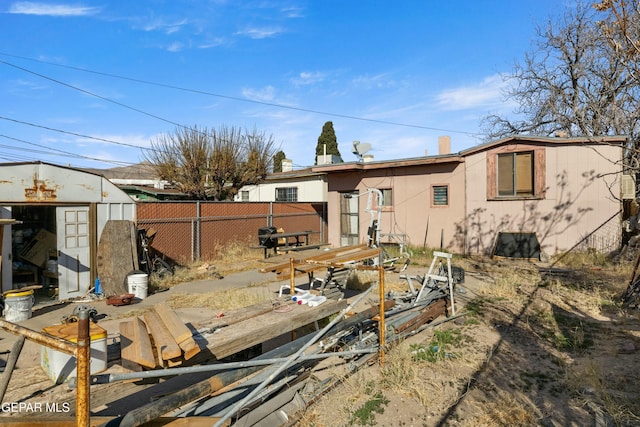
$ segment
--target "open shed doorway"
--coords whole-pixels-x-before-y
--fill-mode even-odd
[[[9,207],[12,219],[19,221],[11,226],[11,284],[9,289],[16,289],[32,285],[41,285],[43,288],[35,290],[36,302],[56,301],[59,297],[58,262],[56,212],[56,206],[48,206],[19,205]],[[3,290],[6,290],[8,284],[3,283]]]
[[[36,303],[74,299],[84,296],[90,287],[91,281],[91,233],[90,208],[86,205],[66,205],[62,206],[44,205],[15,205],[4,207],[3,216],[9,217],[19,223],[11,225],[10,260],[11,274],[8,275],[3,271],[3,291],[21,288],[32,285],[41,285],[36,291]],[[8,267],[3,259],[3,269]]]

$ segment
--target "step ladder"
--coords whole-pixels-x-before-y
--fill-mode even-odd
[[[451,263],[452,254],[437,251],[433,251],[433,259],[429,269],[422,282],[422,286],[414,302],[414,307],[418,303],[424,294],[432,290],[442,288],[439,284],[444,282],[448,288],[451,306],[452,315],[455,315],[455,309],[453,293],[454,293],[453,288],[454,283],[452,278]],[[443,265],[444,259],[446,259],[446,271]]]

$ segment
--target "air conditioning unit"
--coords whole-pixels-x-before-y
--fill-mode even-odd
[[[621,182],[621,191],[622,199],[625,200],[636,199],[636,186],[634,177],[631,175],[623,174]]]

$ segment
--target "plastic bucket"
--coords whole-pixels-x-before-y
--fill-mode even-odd
[[[135,295],[136,298],[143,299],[147,297],[148,285],[148,276],[145,272],[140,274],[132,274],[127,276],[127,280],[128,292]]]
[[[31,318],[32,314],[32,309],[34,302],[34,294],[32,290],[22,292],[18,291],[7,294],[4,298],[5,305],[4,310],[5,320],[11,322],[19,322]]]
[[[76,376],[76,369],[77,361],[75,355],[69,355],[59,351],[50,348],[41,344],[41,366],[47,376],[57,384],[61,384],[69,379]],[[107,370],[107,331],[91,321],[89,326],[90,346],[90,374],[95,374]],[[43,328],[43,332],[74,343],[78,342],[78,328],[77,323],[66,323],[68,324],[54,325]]]

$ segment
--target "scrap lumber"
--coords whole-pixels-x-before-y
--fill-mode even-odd
[[[156,311],[149,311],[144,313],[144,318],[152,337],[153,337],[154,343],[162,360],[167,361],[181,357],[182,351],[166,326]]]
[[[137,317],[131,320],[124,321],[119,323],[121,354],[121,358],[124,368],[132,370],[140,370],[134,364],[149,368],[156,368],[156,362],[150,339],[147,332],[147,328],[143,321]]]
[[[268,313],[239,322],[230,327],[219,329],[214,333],[207,346],[210,352],[219,360],[279,336],[315,322],[338,312],[345,308],[348,303],[344,300],[339,301],[330,300],[316,307],[310,307],[306,305],[292,305],[292,310],[283,312],[273,310]]]
[[[154,309],[169,331],[175,341],[184,353],[184,359],[188,360],[200,352],[200,347],[193,337],[193,334],[190,328],[186,326],[173,310],[164,303],[159,303],[154,305]]]
[[[364,244],[360,244],[333,249],[318,255],[300,259],[294,259],[294,269],[296,274],[310,273],[316,270],[324,268],[328,265],[345,264],[361,261],[379,256],[380,252],[380,248],[370,248]],[[290,262],[261,268],[259,271],[264,273],[269,272],[273,272],[280,276],[285,276],[290,274]]]

